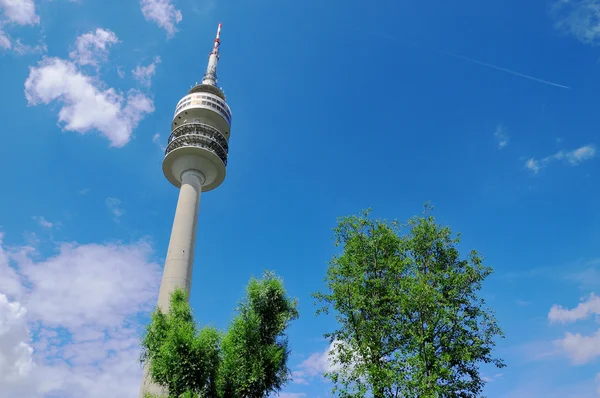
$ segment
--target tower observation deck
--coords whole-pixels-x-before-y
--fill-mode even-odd
[[[222,90],[218,85],[217,74],[217,65],[219,54],[221,24],[219,24],[213,47],[208,58],[208,65],[202,82],[192,87],[176,106],[162,167],[165,177],[180,190],[164,269],[160,287],[157,306],[164,311],[168,310],[171,293],[178,287],[189,293],[191,286],[198,214],[201,192],[209,191],[219,186],[225,179],[232,114]],[[151,382],[146,365],[144,371],[144,378],[139,396],[141,398],[147,393],[160,395],[165,393],[160,387]]]
[[[219,52],[221,23],[219,25],[212,52],[209,55],[208,65],[204,78],[201,83],[191,88],[187,95],[182,98],[177,105],[171,127],[171,132],[166,149],[163,164],[163,171],[168,180],[177,187],[181,186],[183,172],[190,169],[199,171],[203,176],[202,191],[209,191],[219,186],[225,178],[232,115],[224,94],[217,84],[217,62],[219,58]]]

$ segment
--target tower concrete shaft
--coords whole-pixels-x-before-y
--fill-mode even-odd
[[[203,174],[199,171],[190,169],[183,172],[182,181],[171,234],[157,305],[163,312],[168,310],[171,293],[177,288],[181,288],[189,295],[191,287],[198,215],[202,186],[205,179]]]

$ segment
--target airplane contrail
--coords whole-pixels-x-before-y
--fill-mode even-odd
[[[468,57],[459,54],[441,50],[433,48],[428,48],[440,54],[452,57],[476,64],[507,73],[534,81],[552,86],[566,89],[570,89],[571,87],[560,84],[515,71],[492,64]],[[386,35],[382,35],[383,37],[407,44],[427,49],[427,47],[422,46],[417,43],[404,40],[392,36]]]
[[[542,83],[553,86],[568,89],[570,89],[570,87],[542,79],[515,71],[495,65],[464,56],[455,53],[444,51],[438,50],[440,53],[460,59],[480,65],[508,73],[521,77]]]

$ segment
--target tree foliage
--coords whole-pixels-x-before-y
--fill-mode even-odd
[[[333,394],[340,397],[404,397],[408,398],[479,397],[485,383],[479,372],[480,363],[490,363],[498,367],[504,367],[503,361],[492,357],[495,339],[504,336],[492,313],[478,295],[484,280],[492,271],[474,250],[462,260],[456,247],[460,236],[453,236],[450,228],[437,225],[426,206],[425,216],[411,218],[406,225],[369,218],[369,209],[360,215],[342,218],[335,229],[336,245],[343,248],[342,253],[331,260],[325,280],[329,292],[313,294],[324,305],[316,312],[325,313],[333,309],[340,328],[326,335],[334,343],[332,357],[336,370],[326,375],[334,382]]]
[[[269,393],[279,391],[290,377],[287,362],[289,351],[285,331],[291,321],[298,317],[297,302],[287,296],[282,281],[272,273],[266,272],[262,279],[251,279],[247,288],[247,297],[240,303],[237,313],[228,330],[222,334],[212,327],[197,328],[185,293],[178,289],[171,295],[170,308],[166,314],[157,308],[142,340],[141,362],[149,362],[149,373],[153,382],[165,388],[170,398],[265,398]]]

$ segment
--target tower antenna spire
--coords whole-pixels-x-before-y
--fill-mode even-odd
[[[217,63],[219,59],[219,54],[220,36],[222,25],[223,24],[219,22],[216,36],[214,40],[213,48],[209,55],[208,61],[208,65],[203,79],[202,84],[207,84],[217,86]]]

